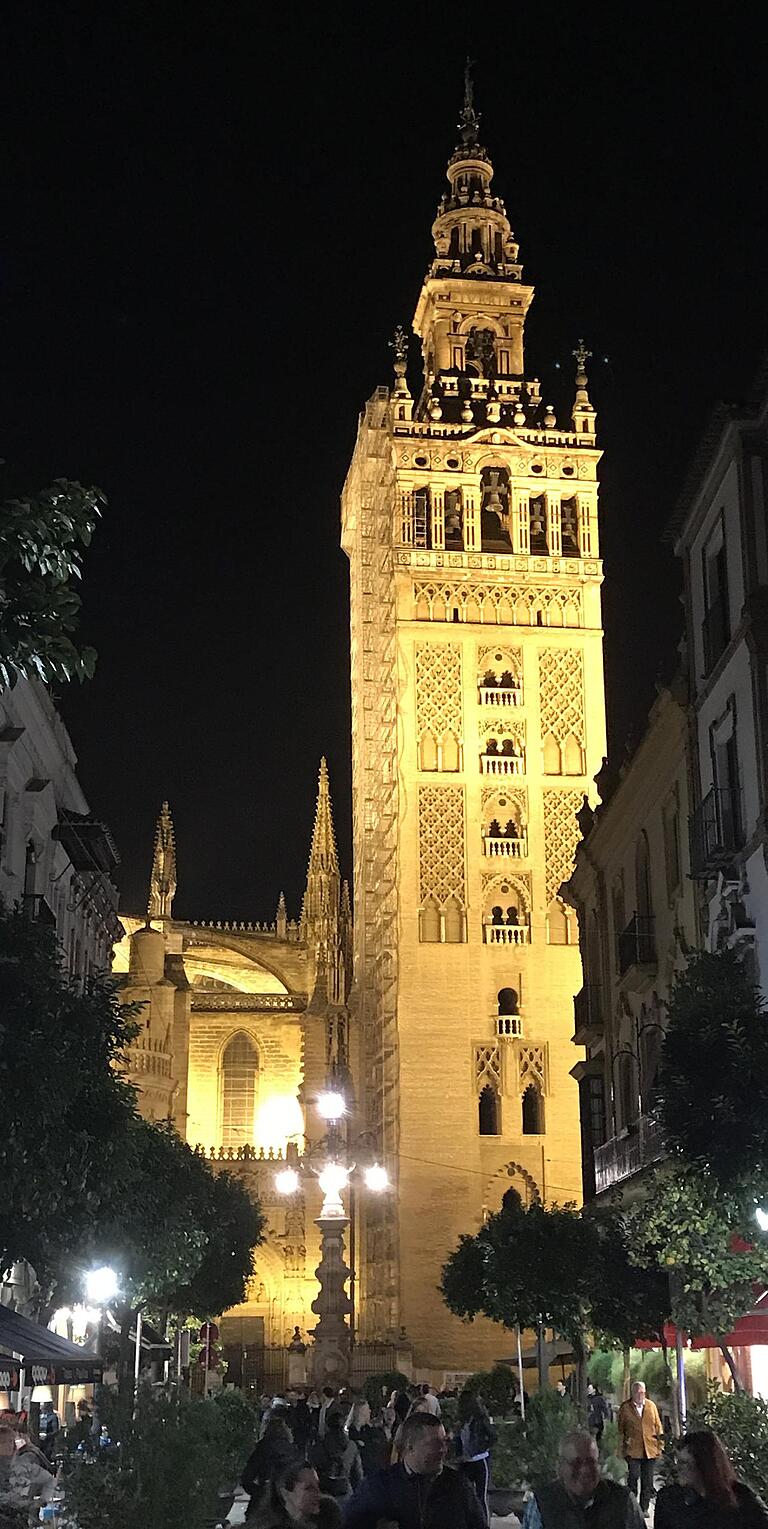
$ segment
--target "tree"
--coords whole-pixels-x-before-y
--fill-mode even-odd
[[[29,1260],[41,1286],[41,1305],[49,1306],[63,1272],[71,1266],[71,1248],[86,1236],[101,1203],[103,1187],[119,1169],[125,1134],[135,1114],[135,1094],[118,1069],[134,1029],[132,1012],[119,1003],[114,978],[94,976],[82,991],[63,971],[54,932],[16,912],[8,912],[0,902],[0,1096],[3,1102],[3,1128],[0,1139],[0,1273],[6,1273],[15,1261]]]
[[[666,1285],[656,1269],[639,1270],[631,1261],[620,1217],[606,1213],[592,1215],[569,1206],[547,1208],[537,1202],[524,1209],[518,1193],[511,1189],[504,1197],[502,1210],[490,1218],[475,1236],[464,1236],[443,1269],[441,1287],[448,1308],[467,1321],[481,1313],[508,1328],[552,1327],[570,1341],[579,1360],[585,1359],[588,1333],[595,1329],[626,1345],[635,1337],[659,1337],[666,1313]]]
[[[100,491],[61,478],[36,496],[23,500],[10,499],[0,505],[0,684],[11,687],[19,677],[38,678],[48,683],[92,676],[96,653],[89,647],[77,648],[71,637],[76,628],[81,602],[71,582],[81,577],[82,550],[89,545],[96,522],[107,499]]]
[[[729,1189],[710,1172],[686,1165],[676,1166],[673,1173],[662,1164],[644,1185],[644,1197],[626,1208],[624,1218],[632,1261],[642,1268],[665,1271],[670,1281],[670,1311],[677,1326],[692,1336],[715,1335],[739,1386],[739,1379],[734,1361],[724,1341],[738,1319],[752,1308],[755,1285],[768,1283],[768,1249],[756,1236],[739,1183]]]
[[[253,1268],[253,1250],[263,1239],[264,1216],[242,1185],[228,1174],[216,1175],[204,1159],[196,1155],[169,1123],[151,1124],[138,1117],[133,1120],[124,1142],[122,1162],[105,1190],[88,1235],[78,1250],[80,1262],[109,1263],[119,1274],[121,1297],[116,1306],[121,1319],[121,1381],[128,1379],[130,1331],[140,1310],[147,1310],[165,1330],[168,1315],[209,1317],[243,1301]]]
[[[696,954],[673,985],[658,1082],[658,1107],[666,1141],[673,1152],[724,1184],[761,1178],[768,1159],[768,1012],[739,954],[729,949],[716,954]]]

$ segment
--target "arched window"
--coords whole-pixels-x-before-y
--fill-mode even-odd
[[[420,914],[420,939],[422,943],[439,943],[441,938],[440,921],[440,914],[438,904],[434,899],[429,898]]]
[[[561,500],[561,538],[562,556],[567,557],[578,556],[580,551],[579,541],[578,510],[576,496]]]
[[[547,912],[547,940],[550,945],[569,945],[570,927],[567,912],[565,907],[559,898],[555,898],[550,902]]]
[[[547,509],[545,495],[532,496],[529,503],[529,520],[530,550],[532,554],[546,555],[548,551],[547,522]]]
[[[421,736],[419,747],[419,764],[422,771],[436,771],[438,767],[438,758],[436,741],[432,732],[428,731]]]
[[[442,771],[447,772],[457,772],[460,767],[460,751],[458,741],[454,733],[448,732],[443,735],[442,742]]]
[[[500,1103],[498,1091],[487,1083],[482,1089],[478,1097],[478,1124],[479,1134],[486,1136],[500,1135]]]
[[[445,943],[463,943],[463,909],[455,897],[451,897],[446,904],[444,913],[445,933]]]
[[[522,1097],[522,1133],[528,1135],[539,1135],[544,1133],[544,1108],[543,1099],[540,1089],[532,1083],[526,1087]]]
[[[569,734],[564,743],[563,750],[563,773],[567,775],[581,775],[583,771],[583,751],[580,743],[574,734]]]
[[[543,749],[543,759],[544,775],[559,775],[561,771],[561,756],[559,743],[552,734],[547,734],[544,740]]]
[[[255,1110],[258,1068],[258,1056],[255,1046],[246,1034],[240,1032],[229,1041],[223,1053],[221,1063],[221,1140],[223,1146],[237,1146],[253,1143]]]
[[[642,831],[637,841],[635,861],[636,875],[636,906],[638,915],[643,918],[650,918],[653,912],[652,905],[649,844],[646,833]]]
[[[518,1015],[518,993],[514,988],[506,987],[499,990],[497,997],[499,1015]]]
[[[509,474],[506,468],[484,467],[481,472],[481,542],[483,551],[511,551],[511,543],[509,533]]]

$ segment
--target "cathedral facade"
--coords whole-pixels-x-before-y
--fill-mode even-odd
[[[389,1172],[387,1193],[348,1195],[351,1322],[358,1340],[410,1357],[415,1375],[438,1382],[509,1356],[507,1335],[488,1322],[466,1327],[448,1313],[438,1291],[442,1265],[462,1234],[475,1232],[512,1184],[527,1202],[576,1202],[582,1193],[578,1089],[573,1076],[573,999],[582,982],[576,916],[561,898],[579,836],[577,817],[605,751],[595,420],[582,345],[575,351],[576,385],[570,417],[559,422],[524,365],[524,322],[533,297],[503,203],[492,190],[492,171],[468,85],[455,154],[433,229],[435,251],[412,322],[421,347],[423,385],[415,398],[408,387],[408,338],[396,333],[393,386],[378,388],[364,409],[342,500],[342,542],[350,563],[355,920],[339,875],[327,773],[322,765],[303,914],[291,923],[282,900],[270,926],[197,924],[174,919],[175,845],[167,807],[157,826],[148,918],[122,918],[130,934],[117,953],[128,996],[145,1005],[130,1064],[148,1114],[173,1120],[195,1148],[242,1175],[265,1206],[269,1229],[246,1304],[225,1318],[224,1342],[286,1344],[294,1327],[314,1329],[321,1195],[307,1178],[300,1194],[280,1197],[275,1178],[308,1148],[324,1149],[317,1097],[331,1083],[346,1094],[345,1147],[348,1162],[362,1151]]]
[[[321,1143],[325,1127],[314,1106],[331,1079],[339,1079],[351,1094],[346,997],[351,965],[351,921],[347,888],[340,879],[327,768],[322,760],[305,892],[300,919],[290,921],[281,895],[273,923],[186,922],[173,917],[177,878],[175,837],[169,806],[164,803],[156,828],[147,914],[122,918],[127,935],[115,951],[114,970],[123,976],[122,998],[138,1004],[139,1032],[128,1053],[128,1071],[147,1119],[172,1119],[183,1138],[216,1166],[237,1174],[261,1203],[267,1218],[266,1242],[257,1250],[255,1273],[244,1304],[222,1318],[222,1342],[236,1374],[241,1354],[286,1347],[297,1325],[305,1334],[317,1322],[310,1307],[318,1292],[315,1271],[320,1255],[320,1235],[315,1223],[323,1196],[307,1176],[298,1194],[279,1193],[280,1172],[298,1164],[306,1148]]]
[[[415,398],[408,385],[408,340],[400,330],[394,340],[394,386],[378,388],[364,409],[342,500],[342,543],[350,561],[354,800],[354,984],[350,1009],[362,1049],[360,1110],[396,1186],[393,1195],[363,1209],[360,1307],[362,1331],[371,1338],[404,1329],[421,1373],[476,1369],[509,1353],[508,1336],[490,1324],[463,1325],[449,1314],[437,1293],[442,1265],[462,1233],[474,1233],[511,1183],[526,1201],[577,1202],[581,1189],[578,1094],[573,1077],[573,998],[581,983],[576,919],[561,898],[579,835],[576,817],[605,751],[595,413],[589,398],[584,345],[575,350],[576,384],[570,418],[559,421],[524,366],[524,327],[534,289],[526,284],[505,206],[492,189],[493,166],[481,144],[470,84],[433,231],[434,251],[412,322],[422,350],[423,385]]]

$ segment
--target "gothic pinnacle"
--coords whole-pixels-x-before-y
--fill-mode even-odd
[[[148,919],[170,918],[177,885],[177,873],[175,835],[169,804],[166,799],[162,804],[156,825],[148,907]]]
[[[333,821],[327,761],[323,755],[320,763],[315,816],[308,870],[310,875],[316,871],[338,871],[338,859]]]

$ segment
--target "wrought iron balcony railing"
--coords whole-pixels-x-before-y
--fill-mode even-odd
[[[712,788],[696,809],[690,821],[691,874],[695,878],[703,878],[730,860],[734,852],[740,848],[743,842],[742,818],[739,792],[732,788]]]
[[[593,984],[585,984],[574,998],[574,1029],[573,1042],[577,1045],[589,1045],[604,1032],[604,1011],[601,988]]]
[[[653,917],[635,913],[618,939],[618,955],[619,975],[623,977],[632,967],[656,966],[656,951],[654,921]]]
[[[661,1128],[656,1118],[650,1115],[641,1115],[624,1134],[609,1139],[594,1150],[595,1190],[598,1194],[615,1185],[630,1178],[642,1169],[664,1157],[665,1149]]]

